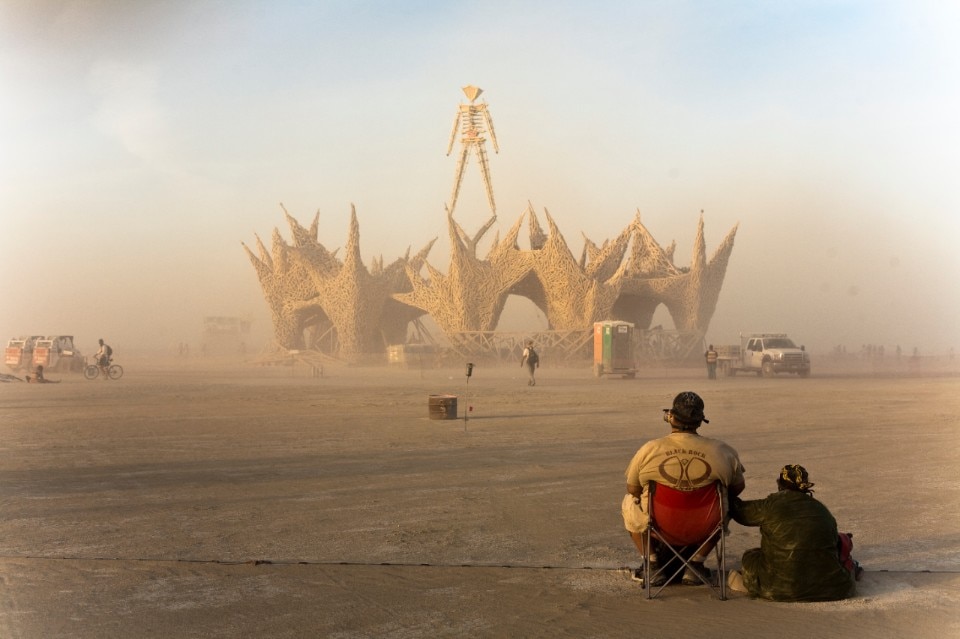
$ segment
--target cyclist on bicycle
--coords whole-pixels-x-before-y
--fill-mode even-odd
[[[109,365],[112,357],[112,348],[106,344],[102,338],[99,341],[99,349],[95,355],[99,367],[100,367],[105,373]]]

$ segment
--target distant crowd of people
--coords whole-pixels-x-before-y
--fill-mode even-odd
[[[863,361],[882,362],[893,360],[897,362],[904,361],[918,361],[921,357],[928,358],[939,358],[943,356],[943,352],[931,354],[921,354],[919,347],[912,347],[909,354],[905,353],[900,345],[896,345],[890,354],[884,345],[868,344],[862,344],[856,353],[848,352],[846,345],[836,345],[832,350],[833,358],[840,359],[856,358]],[[949,347],[944,355],[950,360],[955,359],[955,352],[953,347]]]
[[[189,358],[191,353],[191,345],[187,342],[178,342],[176,346],[176,350],[178,357]],[[241,356],[247,355],[247,346],[245,342],[241,340],[236,346],[236,353]],[[209,354],[206,342],[200,344],[199,353],[199,357],[204,358]],[[216,348],[212,349],[213,354],[218,355],[229,354],[229,350],[224,347]]]

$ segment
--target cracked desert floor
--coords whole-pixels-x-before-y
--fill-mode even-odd
[[[326,368],[319,378],[302,369],[205,362],[133,360],[122,361],[127,373],[120,381],[87,381],[78,375],[47,375],[61,384],[0,383],[0,638],[271,637],[770,637],[798,627],[806,637],[960,637],[960,366],[949,360],[886,366],[816,364],[812,378],[741,376],[708,381],[702,369],[642,370],[637,379],[592,378],[589,368],[553,368],[544,360],[536,387],[529,388],[520,368],[475,368],[468,385],[463,369]],[[639,563],[619,516],[625,466],[643,441],[666,434],[660,411],[683,389],[702,394],[710,422],[700,433],[725,440],[737,449],[747,470],[746,499],[773,492],[775,474],[786,462],[806,465],[820,498],[855,539],[854,555],[867,570],[856,598],[836,603],[792,604],[758,601],[736,593],[721,602],[704,587],[673,586],[651,602],[621,568]],[[736,568],[743,551],[759,544],[759,531],[731,524],[727,561]],[[459,408],[456,420],[428,419],[430,394],[456,394]]]

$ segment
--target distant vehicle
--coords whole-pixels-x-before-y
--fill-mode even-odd
[[[37,341],[45,338],[42,336],[26,336],[9,339],[5,348],[5,353],[4,362],[12,371],[27,370],[32,370],[32,365],[34,348]]]
[[[45,371],[70,372],[79,372],[83,370],[84,362],[82,357],[74,345],[73,336],[67,335],[49,336],[37,340],[34,346],[32,357],[32,370],[39,365],[43,365]]]
[[[405,368],[428,367],[433,367],[437,366],[442,353],[438,347],[432,344],[399,344],[387,346],[387,361],[389,365]]]
[[[718,355],[718,370],[731,377],[739,372],[752,372],[764,377],[773,377],[779,373],[791,373],[803,377],[809,377],[811,370],[811,358],[803,346],[798,347],[785,333],[756,333],[748,335],[741,335],[741,343],[737,345],[721,345],[716,348]]]
[[[245,356],[251,324],[251,320],[239,317],[227,316],[205,316],[203,320],[203,328],[200,352],[201,356]]]

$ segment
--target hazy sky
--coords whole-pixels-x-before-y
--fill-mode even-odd
[[[251,315],[262,338],[272,334],[268,310],[240,243],[269,238],[274,226],[290,239],[279,203],[307,225],[319,209],[321,240],[331,250],[345,243],[351,202],[357,206],[364,261],[382,254],[388,262],[439,237],[431,262],[446,271],[445,215],[456,159],[444,154],[463,85],[480,85],[494,121],[501,153],[488,150],[502,233],[531,202],[539,214],[549,209],[577,256],[585,235],[597,242],[614,237],[640,210],[643,222],[663,246],[677,240],[677,264],[688,266],[699,212],[704,211],[708,255],[738,221],[739,231],[708,340],[735,343],[738,331],[789,331],[815,351],[872,343],[938,353],[960,344],[960,205],[955,175],[960,163],[960,3],[854,0],[765,1],[483,2],[104,1],[0,0],[0,335],[73,333],[86,352],[101,336],[122,349],[198,340],[204,315]],[[488,217],[477,165],[469,165],[456,216],[472,232]]]

